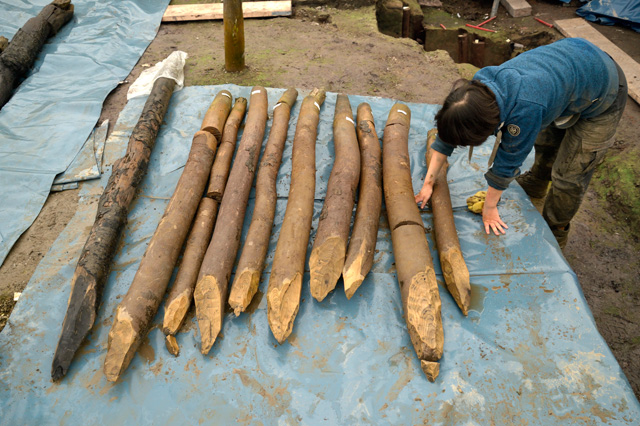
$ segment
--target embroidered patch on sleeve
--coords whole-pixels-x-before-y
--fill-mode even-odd
[[[520,127],[514,124],[509,124],[507,127],[507,129],[509,133],[512,137],[517,137],[520,133]]]

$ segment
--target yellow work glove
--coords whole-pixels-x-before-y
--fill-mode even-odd
[[[470,197],[466,200],[468,208],[472,212],[476,214],[481,214],[483,209],[486,197],[487,191],[478,191],[477,193]]]

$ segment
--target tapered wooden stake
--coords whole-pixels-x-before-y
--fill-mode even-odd
[[[114,322],[109,333],[107,354],[105,359],[104,370],[107,380],[115,382],[126,369],[134,355],[141,341],[145,336],[163,298],[175,264],[197,208],[201,195],[204,191],[217,144],[216,138],[209,132],[199,131],[194,136],[189,157],[172,197],[140,263],[139,267],[128,291],[116,310]]]
[[[246,108],[246,99],[238,98],[224,125],[224,131],[211,172],[208,191],[215,187],[213,194],[208,194],[201,201],[185,249],[182,262],[175,280],[165,304],[165,313],[163,323],[163,332],[169,336],[177,333],[187,315],[193,299],[193,294],[202,262],[211,239],[217,216],[220,200],[224,191],[228,176],[229,167],[235,150],[238,127],[243,119]],[[174,338],[171,345],[167,344],[167,348],[171,351],[176,351],[177,345]],[[208,121],[207,116],[203,122],[203,128]],[[221,122],[219,118],[214,122]]]
[[[52,378],[59,381],[66,373],[76,352],[93,326],[101,299],[102,292],[120,236],[126,222],[130,205],[145,174],[153,146],[161,124],[167,110],[176,81],[168,78],[159,78],[155,83],[142,111],[140,118],[131,135],[125,156],[114,163],[113,170],[106,187],[99,201],[96,219],[81,253],[71,284],[71,292],[61,334],[52,363]]]
[[[359,287],[372,267],[377,237],[382,200],[382,169],[380,144],[376,132],[370,106],[364,102],[358,106],[357,115],[357,133],[360,147],[361,163],[359,196],[353,228],[343,271],[344,288],[346,296],[349,300]]]
[[[325,98],[325,90],[315,89],[303,101],[298,119],[293,143],[291,179],[289,196],[272,266],[267,294],[269,325],[274,336],[279,343],[283,343],[292,331],[294,321],[298,311],[307,249],[312,221],[315,191],[315,148],[320,108]]]
[[[446,285],[449,291],[464,314],[467,315],[471,299],[471,292],[469,272],[463,257],[455,225],[453,214],[450,194],[446,176],[448,164],[445,163],[435,180],[431,200],[433,215],[435,240]],[[428,133],[426,158],[429,165],[432,153],[431,146],[436,139],[437,129],[432,129]]]
[[[212,238],[202,263],[194,294],[196,312],[201,338],[201,352],[206,355],[214,343],[221,329],[227,296],[228,283],[239,245],[246,207],[259,157],[266,124],[268,103],[266,90],[262,87],[253,87],[245,127],[241,140],[222,200],[219,214]]]
[[[242,6],[242,0],[223,0],[224,45],[225,49],[225,69],[229,72],[235,72],[242,71],[245,65],[244,56],[244,22]]]
[[[312,297],[321,302],[335,287],[343,270],[351,221],[360,174],[360,155],[354,122],[348,96],[341,94],[337,96],[333,126],[334,136],[335,162],[329,178],[326,195],[309,261],[310,273],[310,286]]]
[[[224,130],[215,161],[210,175],[209,184],[207,191],[207,196],[219,202],[221,201],[225,186],[228,178],[233,156],[236,146],[237,134],[240,126],[245,115],[247,104],[247,99],[238,97],[224,126]]]
[[[435,273],[420,213],[414,199],[408,151],[408,136],[410,124],[410,110],[406,105],[396,104],[391,109],[384,132],[383,145],[383,180],[385,201],[395,260],[398,280],[400,286],[405,319],[413,346],[421,362],[421,366],[430,381],[434,381],[437,376],[439,369],[437,361],[441,358],[443,350],[443,332],[441,316],[441,305]]]
[[[74,12],[74,6],[70,0],[55,0],[42,8],[39,14],[29,20],[19,29],[5,49],[0,49],[0,96],[0,109],[11,98],[14,89],[27,74],[35,61],[42,47],[50,36],[54,35],[68,22],[72,19]]]
[[[295,104],[297,96],[297,89],[288,89],[283,95],[275,106],[273,112],[273,122],[267,144],[260,165],[256,180],[256,196],[254,210],[251,223],[236,270],[235,277],[229,298],[229,303],[237,316],[248,307],[258,288],[265,261],[275,214],[277,197],[276,186],[277,175],[281,164],[282,154],[287,135],[291,107]]]
[[[205,196],[200,202],[194,223],[189,235],[180,267],[174,283],[167,298],[163,323],[163,332],[167,335],[176,335],[187,315],[192,302],[193,294],[201,264],[208,246],[210,242],[218,210],[218,202]]]

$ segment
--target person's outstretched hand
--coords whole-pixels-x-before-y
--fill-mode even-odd
[[[421,209],[423,209],[430,198],[432,194],[433,190],[433,186],[429,184],[424,184],[419,193],[415,195],[415,201],[419,204]]]
[[[505,230],[509,228],[501,219],[498,211],[497,206],[491,207],[487,206],[487,203],[485,203],[482,214],[483,221],[486,233],[490,234],[492,230],[496,235],[505,234]]]

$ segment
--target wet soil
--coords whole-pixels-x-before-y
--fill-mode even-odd
[[[386,97],[411,102],[441,103],[453,82],[462,75],[470,78],[475,70],[471,65],[456,65],[445,51],[426,52],[413,40],[392,38],[378,33],[373,6],[353,10],[339,10],[327,7],[315,8],[296,8],[294,18],[250,19],[245,21],[246,58],[247,70],[236,74],[225,73],[224,65],[221,22],[198,22],[162,25],[156,37],[123,84],[114,90],[105,101],[100,121],[108,118],[112,124],[126,103],[126,91],[144,68],[157,62],[178,48],[190,54],[185,71],[185,85],[199,85],[233,83],[241,85],[307,89],[322,87],[333,92]],[[581,209],[572,223],[572,232],[564,254],[577,275],[601,333],[612,349],[636,393],[640,396],[640,293],[638,274],[640,270],[638,228],[633,226],[619,201],[603,192],[602,187],[610,186],[606,167],[600,167]],[[23,290],[40,260],[75,212],[78,200],[77,189],[51,195],[34,224],[18,241],[0,269],[0,331],[13,305],[13,292]],[[637,131],[640,127],[640,107],[629,99],[611,155],[638,156]],[[440,11],[449,17],[479,23],[490,10],[492,0],[475,1],[448,0]],[[486,26],[506,32],[515,31],[524,36],[543,30],[548,31],[556,38],[562,37],[556,31],[543,28],[530,18],[510,18],[501,6],[497,19]],[[640,63],[640,34],[618,26],[608,27],[594,26]],[[576,0],[567,8],[556,0],[530,0],[535,15],[546,21],[575,17]]]

